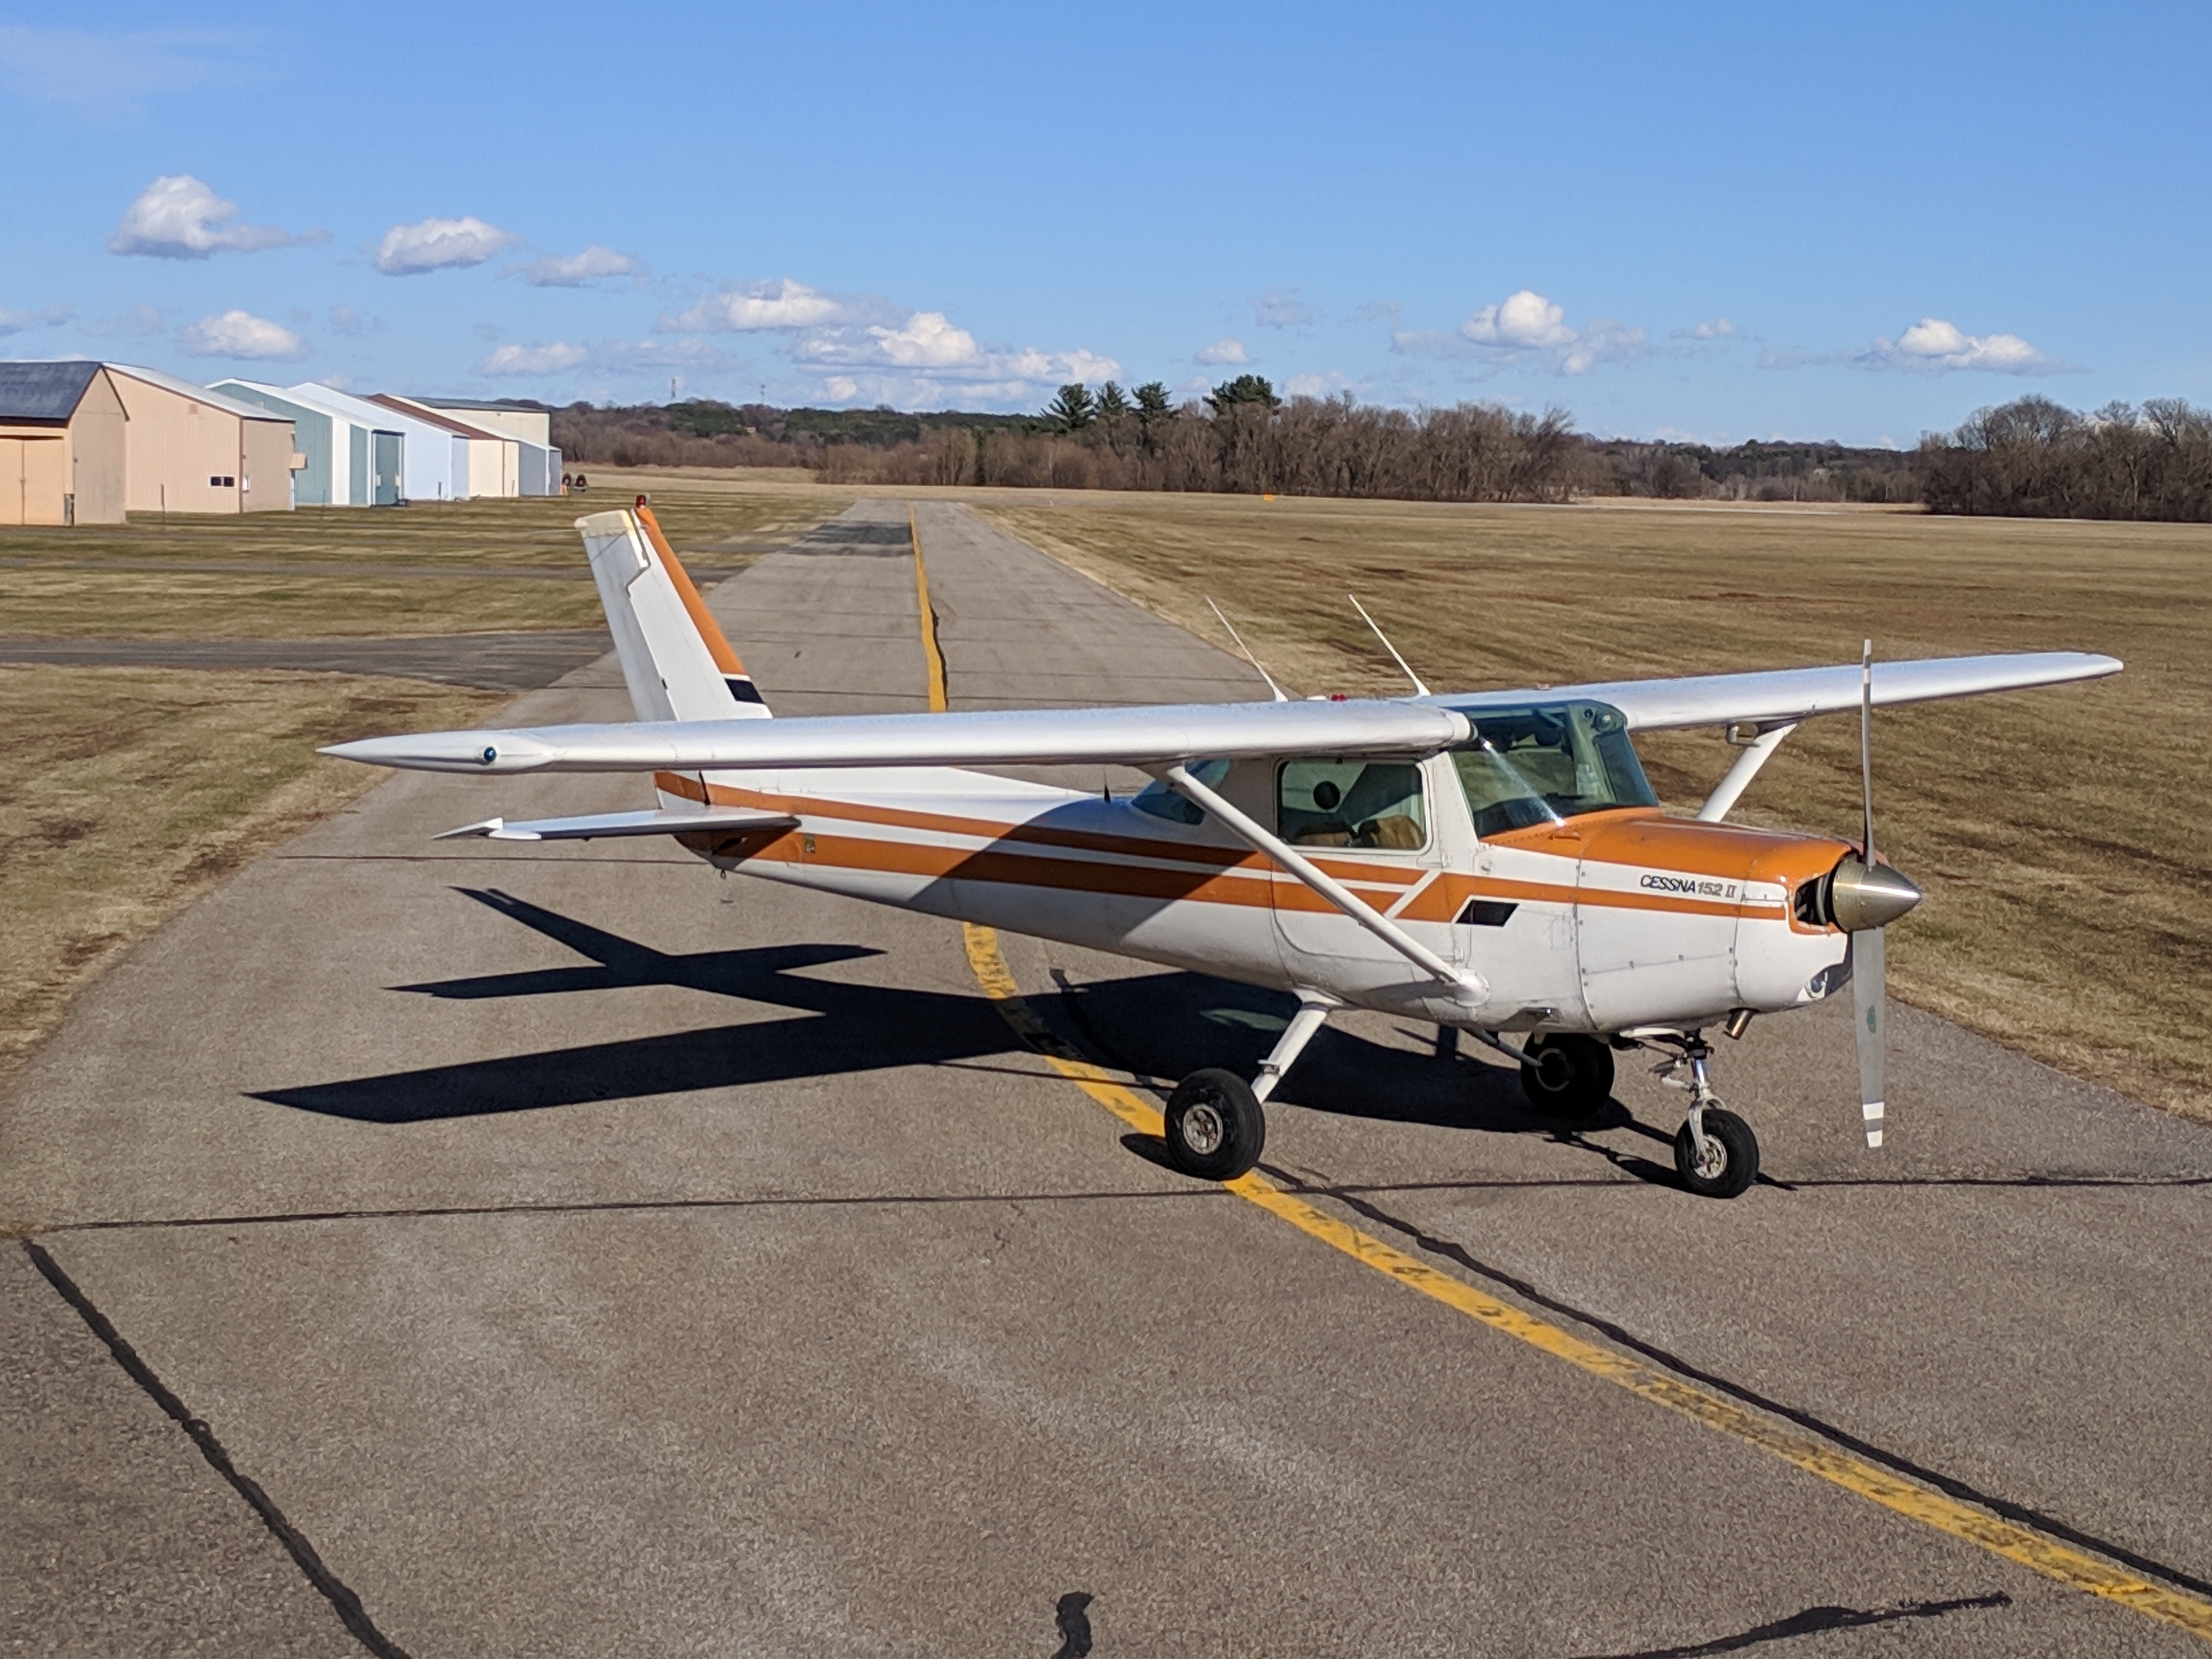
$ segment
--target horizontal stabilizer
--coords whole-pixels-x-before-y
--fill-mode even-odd
[[[589,840],[609,837],[709,833],[736,834],[750,831],[781,831],[798,828],[799,819],[787,815],[756,811],[719,808],[688,811],[649,810],[509,823],[498,817],[441,833],[437,840],[473,837],[507,841]]]

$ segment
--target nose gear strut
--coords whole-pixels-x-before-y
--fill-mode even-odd
[[[1675,1139],[1675,1164],[1686,1188],[1703,1196],[1735,1197],[1747,1188],[1758,1175],[1759,1147],[1750,1127],[1741,1116],[1725,1108],[1711,1086],[1709,1069],[1712,1051],[1700,1032],[1641,1034],[1636,1040],[1644,1046],[1674,1050],[1651,1069],[1664,1085],[1688,1091],[1685,1121]]]

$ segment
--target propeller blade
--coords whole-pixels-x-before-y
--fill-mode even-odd
[[[1899,876],[1895,881],[1910,893],[1869,892],[1862,908],[1874,925],[1850,936],[1856,1035],[1863,1117],[1867,1145],[1871,1149],[1882,1146],[1884,1136],[1886,1072],[1886,940],[1883,929],[1893,905],[1899,915],[1919,899],[1918,890]],[[1885,873],[1877,865],[1873,834],[1871,769],[1871,638],[1863,642],[1861,732],[1862,744],[1863,829],[1860,882],[1869,886],[1883,885]]]
[[[1886,949],[1884,931],[1875,928],[1850,935],[1856,1043],[1863,1115],[1868,1147],[1879,1148],[1883,1144],[1886,1070]]]
[[[1863,854],[1865,864],[1871,868],[1875,861],[1872,827],[1871,761],[1871,638],[1864,640],[1863,647],[1862,738],[1863,823]]]

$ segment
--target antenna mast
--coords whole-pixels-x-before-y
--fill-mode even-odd
[[[1285,702],[1291,700],[1260,663],[1218,606],[1209,596],[1206,601],[1248,662],[1268,685],[1274,701]]]
[[[1416,694],[1422,696],[1432,696],[1431,690],[1420,679],[1354,595],[1347,594],[1348,599],[1363,620],[1375,634],[1415,689]]]

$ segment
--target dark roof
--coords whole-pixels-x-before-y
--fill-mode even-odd
[[[100,364],[93,361],[0,362],[0,420],[66,422],[70,419]]]

